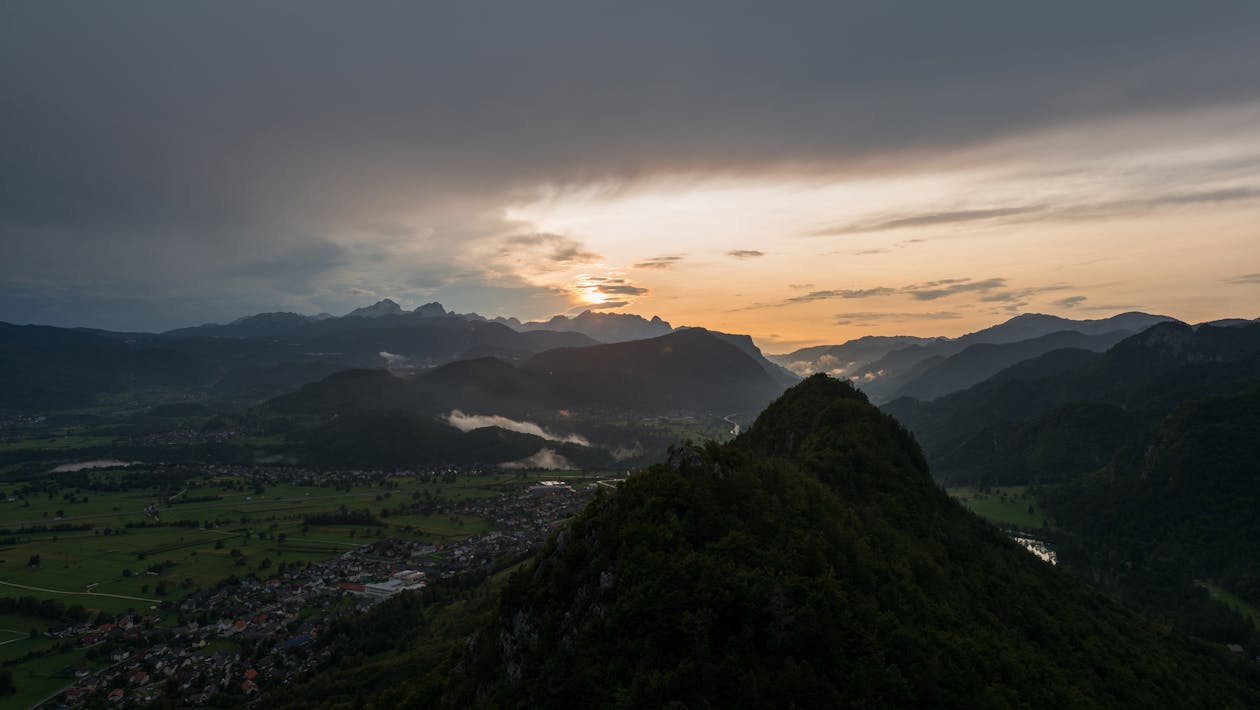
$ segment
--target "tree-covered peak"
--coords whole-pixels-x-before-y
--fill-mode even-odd
[[[848,487],[864,484],[903,491],[906,486],[920,491],[933,488],[924,456],[913,438],[902,425],[870,404],[866,396],[847,381],[834,379],[824,374],[815,374],[791,388],[765,409],[749,430],[736,440],[734,447],[768,456],[790,458],[826,482],[843,483]]]

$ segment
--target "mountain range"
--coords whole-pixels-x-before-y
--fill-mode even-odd
[[[525,361],[519,367],[495,358],[462,360],[405,378],[380,370],[358,370],[342,372],[273,400],[270,406],[279,411],[333,414],[399,410],[436,415],[454,410],[525,418],[544,412],[592,410],[647,413],[666,412],[755,413],[784,388],[762,365],[721,336],[702,329],[685,329],[657,338],[622,343],[550,349]]]
[[[391,318],[407,318],[411,320],[449,317],[468,321],[497,323],[518,332],[546,331],[583,334],[595,341],[609,343],[650,338],[670,333],[674,326],[656,316],[649,319],[634,314],[602,313],[586,310],[576,316],[557,315],[546,321],[523,322],[513,317],[487,318],[476,313],[458,314],[435,302],[423,304],[410,311],[404,309],[394,300],[386,298],[368,306],[357,308],[338,318],[325,313],[310,316],[289,312],[263,313],[244,317],[223,325],[213,323],[167,331],[166,335],[242,338],[253,337],[273,337],[294,334],[311,324],[329,320]]]
[[[13,410],[83,405],[99,394],[138,385],[185,386],[278,393],[345,369],[384,368],[397,372],[421,371],[460,360],[490,357],[518,365],[547,350],[640,340],[674,333],[677,329],[658,318],[647,319],[634,315],[585,312],[574,317],[558,316],[544,323],[521,323],[513,319],[488,320],[476,314],[454,314],[435,302],[407,311],[388,298],[340,317],[273,312],[244,317],[224,325],[210,324],[152,334],[0,324],[0,401]],[[783,387],[799,378],[765,359],[747,335],[716,334],[756,361],[760,368]]]
[[[1042,314],[1023,314],[991,327],[955,338],[863,338],[840,345],[808,348],[783,355],[773,355],[769,358],[799,374],[822,372],[853,379],[875,402],[886,402],[901,396],[935,398],[980,382],[1004,368],[1023,359],[1064,347],[1103,350],[1124,337],[1173,318],[1141,313],[1124,313],[1106,319],[1090,320],[1073,320]],[[1074,338],[1072,333],[1089,339]]]

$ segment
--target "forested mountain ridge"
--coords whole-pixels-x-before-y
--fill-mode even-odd
[[[1103,570],[1121,575],[1118,582],[1134,586],[1160,586],[1172,591],[1201,579],[1231,591],[1252,606],[1260,606],[1260,476],[1260,390],[1259,386],[1239,394],[1210,396],[1188,402],[1175,409],[1142,438],[1123,448],[1102,470],[1045,492],[1043,502],[1054,514],[1062,531],[1064,563],[1080,568]],[[1208,627],[1198,631],[1223,642],[1239,641],[1236,622],[1225,636]],[[1123,577],[1147,576],[1143,585]],[[1154,606],[1162,600],[1137,600]]]
[[[1018,364],[973,387],[927,402],[902,397],[882,407],[908,426],[925,449],[937,479],[951,483],[1014,484],[1063,481],[1101,467],[1123,445],[1152,426],[1183,402],[1214,394],[1233,394],[1260,380],[1260,325],[1195,327],[1169,321],[1122,340],[1100,356],[1077,350],[1055,351]]]
[[[635,474],[615,490],[602,494],[533,560],[511,577],[495,609],[470,638],[464,625],[444,656],[435,653],[441,613],[394,631],[424,646],[414,654],[358,655],[348,648],[340,666],[285,694],[285,701],[335,707],[434,704],[452,707],[660,707],[667,706],[762,707],[1152,707],[1245,707],[1260,703],[1260,676],[1254,666],[1198,642],[1156,629],[1070,576],[1038,560],[954,502],[932,483],[925,461],[909,433],[849,385],[818,374],[790,390],[768,407],[749,430],[729,444],[677,447],[667,462]],[[371,628],[407,612],[404,597],[364,619]]]

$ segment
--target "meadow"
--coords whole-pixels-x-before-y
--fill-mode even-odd
[[[1053,523],[1037,503],[1028,486],[1007,486],[990,488],[962,487],[948,488],[947,493],[975,513],[997,525],[1012,527],[1025,531],[1036,531],[1043,528],[1043,524],[1052,528]]]

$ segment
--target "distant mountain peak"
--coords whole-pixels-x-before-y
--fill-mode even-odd
[[[587,309],[575,316],[557,315],[546,321],[536,321],[521,323],[515,319],[495,319],[514,329],[523,331],[550,330],[565,332],[579,332],[600,341],[611,343],[652,338],[667,334],[675,330],[671,324],[655,315],[650,319],[635,314],[605,313]]]
[[[443,317],[448,315],[448,313],[441,303],[435,302],[431,302],[421,305],[414,309],[413,313],[420,317]]]
[[[266,312],[240,317],[230,322],[229,325],[238,325],[270,321],[270,322],[293,321],[299,322],[310,320],[314,317],[312,317],[286,311],[284,312]],[[205,325],[215,325],[217,324],[209,323]]]
[[[393,315],[398,315],[404,313],[400,305],[391,299],[385,298],[370,306],[359,308],[347,313],[345,317],[356,317],[375,318]]]

